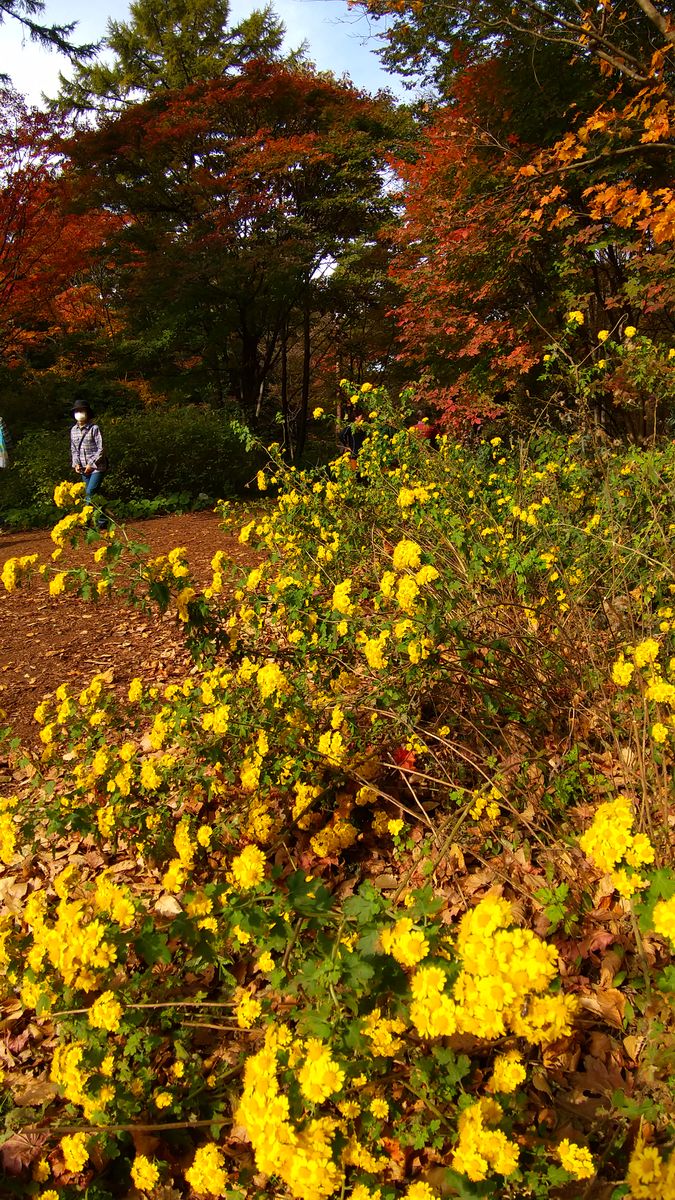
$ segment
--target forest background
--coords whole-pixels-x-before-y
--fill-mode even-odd
[[[103,58],[84,53],[52,102],[37,110],[7,85],[2,93],[0,228],[0,383],[3,413],[15,439],[14,468],[2,476],[4,521],[46,520],[53,485],[62,476],[67,417],[75,399],[87,399],[105,423],[112,456],[111,492],[128,501],[180,495],[184,503],[239,491],[257,464],[242,452],[242,429],[280,438],[292,462],[303,458],[309,425],[314,456],[328,452],[310,415],[316,405],[336,412],[340,378],[384,384],[395,394],[414,383],[417,412],[435,413],[456,429],[542,425],[570,429],[591,423],[609,434],[641,441],[670,431],[673,201],[670,21],[649,3],[588,13],[529,4],[518,17],[505,5],[367,5],[388,71],[415,89],[408,104],[383,91],[373,96],[310,66],[305,50],[287,51],[282,25],[270,8],[232,25],[226,3],[147,3],[133,4],[127,21],[110,21]],[[17,0],[4,8],[5,19],[31,22],[45,41],[65,38]]]
[[[68,630],[72,652],[56,645],[65,673],[17,736],[2,730],[0,822],[0,1168],[6,1193],[49,1200],[198,1197],[381,1200],[671,1200],[675,1196],[673,762],[675,734],[675,529],[672,18],[651,0],[603,0],[602,4],[369,2],[387,68],[416,87],[409,104],[317,71],[287,46],[270,8],[234,25],[220,0],[137,0],[127,22],[111,23],[101,60],[27,0],[4,0],[0,12],[73,56],[74,71],[52,103],[34,109],[7,85],[0,124],[0,396],[15,441],[2,484],[2,524],[39,523],[64,510],[52,533],[13,533],[0,578],[30,669],[29,688],[45,677],[33,626]],[[112,522],[95,530],[79,484],[63,481],[68,412],[84,399],[98,412],[111,453]],[[255,505],[221,502],[218,513],[170,519],[177,536],[192,525],[202,558],[191,564],[182,541],[153,554],[122,521],[123,508],[201,507],[255,480]],[[169,670],[130,631],[123,605],[136,606],[172,644]],[[360,454],[334,454],[336,428],[363,416]]]

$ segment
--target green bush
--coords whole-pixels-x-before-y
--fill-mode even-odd
[[[107,499],[124,517],[144,511],[144,502],[151,502],[153,512],[174,510],[173,498],[177,498],[181,509],[242,493],[259,466],[254,454],[243,445],[239,424],[219,412],[198,406],[141,411],[124,417],[100,418],[110,464],[104,490]],[[70,476],[68,430],[29,432],[15,446],[11,466],[0,481],[0,521],[16,527],[48,525],[54,516],[52,497],[55,484]]]

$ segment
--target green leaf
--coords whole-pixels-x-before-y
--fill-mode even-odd
[[[151,967],[160,962],[167,963],[171,962],[171,955],[166,934],[156,931],[151,921],[146,921],[139,936],[134,940],[134,946],[138,955]]]

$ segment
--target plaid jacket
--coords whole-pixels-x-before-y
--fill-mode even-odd
[[[83,472],[88,465],[97,471],[105,471],[108,465],[100,429],[96,424],[90,422],[81,428],[76,424],[70,430],[71,458],[73,469],[80,467]]]

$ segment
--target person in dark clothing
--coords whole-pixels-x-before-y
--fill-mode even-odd
[[[338,435],[340,444],[344,450],[349,452],[351,457],[356,459],[370,432],[362,413],[354,412],[350,416]]]

